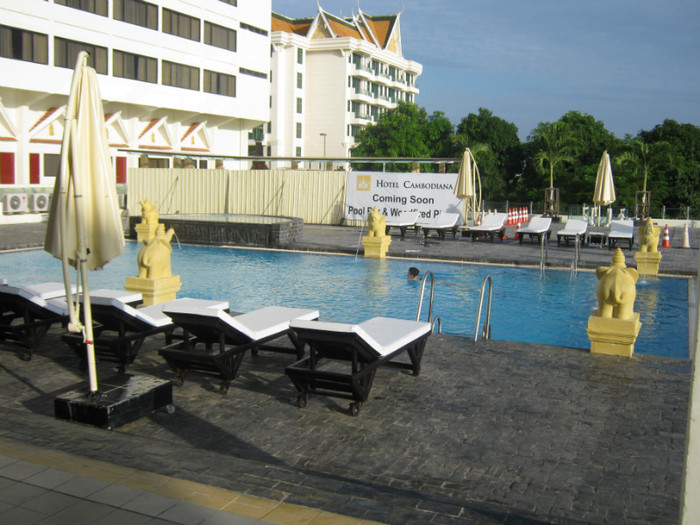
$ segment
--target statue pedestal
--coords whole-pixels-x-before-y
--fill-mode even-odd
[[[362,239],[362,243],[364,247],[364,256],[367,257],[380,258],[385,257],[391,242],[391,236],[384,236],[376,237],[364,236]]]
[[[638,313],[634,313],[631,319],[622,319],[602,317],[595,315],[589,316],[587,331],[591,344],[591,353],[629,357],[633,355],[635,342],[641,327]]]
[[[661,252],[645,252],[639,251],[635,253],[634,258],[637,264],[637,270],[640,276],[648,275],[649,276],[658,276],[659,263],[662,257]]]
[[[146,306],[163,303],[175,299],[177,293],[181,287],[181,282],[179,276],[176,275],[154,279],[133,277],[127,277],[126,284],[124,288],[128,291],[141,293],[143,298],[143,305]]]
[[[137,236],[137,241],[142,243],[147,242],[154,238],[158,233],[165,234],[164,224],[160,223],[156,224],[150,224],[140,223],[134,226]]]

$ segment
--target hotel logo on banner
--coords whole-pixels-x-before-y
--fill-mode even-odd
[[[458,175],[454,173],[396,173],[374,172],[349,172],[347,176],[345,218],[349,220],[366,220],[370,210],[376,206],[387,218],[400,218],[403,213],[418,212],[422,219],[432,219],[444,212],[461,213],[463,203],[453,194]]]
[[[356,187],[357,191],[371,191],[371,175],[358,175],[356,181]]]

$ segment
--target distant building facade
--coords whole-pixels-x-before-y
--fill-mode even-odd
[[[266,155],[276,157],[348,157],[357,132],[402,101],[414,102],[417,94],[416,80],[422,72],[422,64],[403,58],[399,15],[371,16],[361,11],[350,19],[333,16],[320,7],[313,18],[292,19],[272,12],[271,31],[271,73],[270,122],[258,130],[258,138]]]
[[[80,49],[90,52],[90,64],[97,72],[118,182],[126,182],[127,168],[138,165],[156,167],[186,165],[189,153],[197,166],[215,168],[216,160],[197,160],[195,153],[210,155],[248,155],[249,131],[270,120],[270,38],[271,0],[0,0],[0,189],[52,186],[57,172],[65,106],[76,59]],[[136,156],[118,152],[118,148],[140,150]],[[230,167],[248,168],[250,164],[226,161]],[[178,153],[182,158],[171,158],[161,153]]]

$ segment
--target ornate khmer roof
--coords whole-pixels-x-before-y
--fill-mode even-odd
[[[368,42],[382,49],[401,55],[401,42],[399,22],[400,14],[371,16],[360,10],[358,14],[348,17],[338,17],[323,10],[319,5],[317,14],[311,18],[302,18],[292,19],[273,12],[271,27],[272,31],[280,31],[297,34],[311,39],[318,38],[338,38],[349,37]]]

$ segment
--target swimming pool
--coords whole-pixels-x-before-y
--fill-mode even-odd
[[[537,269],[394,259],[375,259],[337,255],[182,245],[174,247],[172,258],[173,273],[180,275],[183,284],[178,296],[229,300],[231,311],[243,312],[270,305],[285,305],[320,309],[322,321],[359,322],[373,316],[389,316],[415,319],[421,283],[405,279],[409,266],[418,266],[422,272],[432,271],[436,279],[433,313],[441,318],[443,332],[472,337],[483,276],[491,275],[493,284],[492,315],[492,339],[589,348],[590,342],[585,331],[589,316],[597,306],[595,291],[598,281],[594,274],[581,271],[573,279],[568,271],[547,270],[542,277]],[[638,283],[635,310],[640,313],[642,327],[635,346],[635,352],[683,358],[688,358],[688,280],[676,278],[648,278]],[[61,279],[60,262],[41,250],[0,253],[0,276],[19,284]],[[137,274],[136,257],[141,245],[127,242],[125,253],[111,262],[101,271],[90,272],[90,288],[123,288],[126,278]],[[427,316],[427,289],[422,318]]]

